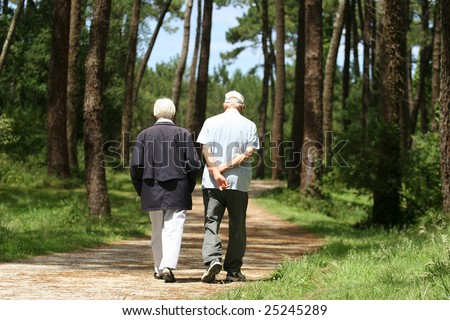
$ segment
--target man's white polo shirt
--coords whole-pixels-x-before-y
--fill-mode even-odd
[[[198,136],[197,142],[211,147],[213,156],[217,159],[219,165],[223,163],[230,163],[235,156],[244,153],[247,147],[252,147],[259,150],[259,142],[256,125],[251,121],[240,114],[238,110],[234,109],[227,109],[224,113],[208,118],[205,122]],[[227,179],[228,185],[228,189],[247,192],[252,178],[252,165],[251,161],[246,161],[239,166],[228,170],[223,174]],[[218,188],[214,179],[209,173],[208,168],[205,168],[202,178],[202,188]]]

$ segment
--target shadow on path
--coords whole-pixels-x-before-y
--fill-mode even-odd
[[[0,299],[29,300],[116,300],[129,299],[134,300],[157,299],[161,300],[198,299],[211,296],[219,292],[241,285],[240,283],[224,283],[225,271],[219,273],[216,284],[204,284],[199,280],[204,271],[201,253],[203,234],[203,208],[201,190],[197,186],[193,199],[193,210],[188,212],[185,227],[178,269],[174,272],[177,278],[177,283],[167,284],[160,280],[153,279],[152,257],[149,239],[136,239],[118,242],[92,249],[85,249],[68,253],[54,254],[10,263],[0,264]],[[295,260],[305,253],[314,250],[323,245],[323,240],[317,236],[290,223],[275,217],[253,203],[250,195],[247,222],[247,250],[244,259],[243,272],[251,282],[269,277],[287,255]],[[252,194],[278,186],[277,182],[252,181]],[[223,242],[223,250],[226,250],[227,220],[225,217],[221,229],[221,235]]]

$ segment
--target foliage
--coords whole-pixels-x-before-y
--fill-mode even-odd
[[[0,161],[0,195],[2,202],[0,206],[0,261],[8,261],[20,258],[57,252],[69,251],[84,247],[93,247],[103,243],[126,238],[147,236],[149,232],[149,225],[148,216],[141,214],[138,199],[126,173],[108,171],[108,181],[112,206],[112,219],[91,218],[87,213],[86,194],[82,179],[77,177],[67,180],[59,180],[48,176],[44,167],[18,161],[14,163],[1,154]]]
[[[4,115],[0,115],[0,146],[3,146],[11,144],[17,141],[19,139],[13,134],[13,130],[14,120],[10,118],[8,118]]]
[[[1,87],[2,107],[7,108],[10,106],[17,108],[23,106],[32,106],[39,107],[46,106],[46,80],[48,67],[50,42],[50,26],[48,22],[51,21],[51,6],[49,2],[44,1],[34,7],[30,5],[21,17],[20,23],[17,26],[15,37],[10,50],[5,67],[0,78],[2,83]]]
[[[406,202],[416,210],[423,212],[430,210],[439,210],[442,205],[442,200],[441,187],[442,183],[440,173],[440,155],[438,145],[439,136],[437,132],[425,134],[418,134],[413,137],[413,142],[411,150],[408,150],[403,170],[404,170],[403,178],[404,186],[403,194]]]
[[[46,165],[46,129],[47,89],[48,68],[51,36],[52,1],[28,1],[19,22],[5,66],[0,76],[0,148],[11,161],[23,161],[27,165]],[[349,167],[333,167],[328,169],[324,182],[336,181],[361,192],[372,192],[379,186],[374,172],[379,159],[387,156],[380,153],[380,134],[384,129],[377,119],[379,111],[375,103],[371,105],[367,129],[360,126],[362,93],[361,79],[355,76],[355,69],[351,73],[350,92],[346,102],[347,108],[342,109],[342,70],[337,70],[335,78],[333,113],[334,139],[350,141],[340,153]],[[259,106],[261,99],[261,59],[255,61],[255,67],[245,74],[240,69],[231,75],[227,68],[245,47],[261,52],[261,2],[253,0],[221,0],[215,2],[215,12],[226,6],[240,7],[242,13],[236,18],[240,25],[225,31],[228,41],[235,49],[222,54],[223,63],[211,71],[208,87],[207,117],[221,112],[224,93],[233,89],[242,92],[246,98],[245,115],[255,122],[259,119]],[[429,211],[439,210],[441,203],[437,134],[414,135],[412,149],[402,154],[402,219],[407,223],[414,222]],[[103,125],[104,129],[105,147],[117,147],[121,137],[121,117],[124,101],[124,68],[127,55],[129,23],[133,0],[120,0],[114,1],[110,21],[109,38],[105,69]],[[152,111],[154,102],[158,97],[170,96],[173,78],[178,60],[177,52],[169,52],[174,55],[167,61],[146,70],[137,103],[133,113],[132,139],[143,129],[154,123]],[[285,0],[286,10],[286,95],[285,100],[284,139],[289,141],[293,122],[294,68],[294,54],[296,45],[305,41],[297,36],[298,10],[298,0]],[[84,62],[89,42],[89,21],[91,14],[91,1],[87,1],[88,5],[84,14],[86,21],[80,42],[79,79],[77,95],[77,134],[79,149],[83,139]],[[146,49],[162,6],[167,0],[152,0],[142,2],[137,64]],[[416,49],[422,44],[421,19],[421,3],[411,3],[410,28],[408,32],[408,47],[412,49],[412,96],[416,94],[418,75]],[[326,55],[333,30],[333,26],[338,0],[328,0],[323,2],[323,48]],[[174,22],[183,19],[184,0],[173,0],[163,27],[169,32],[176,30]],[[176,121],[181,126],[185,125],[188,81],[184,81]],[[10,11],[0,19],[0,44],[4,41],[13,12],[14,1],[9,1]],[[270,93],[267,123],[267,133],[272,129],[272,102],[274,97]],[[272,26],[274,21],[274,4],[269,0],[269,19]],[[434,26],[433,15],[435,2],[430,1],[430,25]],[[271,156],[269,150],[264,154],[268,164]],[[343,127],[344,120],[350,122],[350,127]],[[357,28],[362,27],[357,14]],[[428,92],[430,84],[428,78],[427,87]],[[187,65],[185,79],[189,69]],[[324,207],[326,213],[331,211]]]
[[[138,101],[136,111],[133,120],[136,136],[138,132],[139,132],[154,123],[153,106],[156,99],[163,97],[170,97],[172,92],[172,82],[178,62],[175,58],[166,63],[156,64],[155,69],[151,68],[145,73],[141,91],[140,89],[141,94]],[[177,110],[176,123],[183,123],[185,108],[185,100],[182,99],[178,106],[176,106]]]
[[[33,108],[30,106],[24,106],[24,107],[7,111],[6,116],[14,121],[11,124],[11,135],[15,137],[14,142],[3,147],[3,149],[12,160],[19,160],[30,163],[42,165],[46,163],[46,147],[45,114],[38,108]]]
[[[359,102],[361,98],[358,90],[352,92],[347,101],[348,109],[344,110],[336,108],[334,134],[336,139],[350,141],[340,152],[348,167],[333,166],[333,170],[329,173],[329,177],[345,184],[351,188],[355,188],[363,192],[373,192],[381,186],[375,174],[379,159],[390,156],[383,153],[382,146],[381,134],[391,130],[380,122],[378,110],[374,109],[369,110],[368,118],[371,119],[366,128],[362,127],[359,120],[360,114]],[[432,133],[424,134],[418,133],[412,137],[412,147],[403,151],[401,163],[402,184],[401,195],[402,200],[401,209],[401,218],[404,224],[416,223],[419,217],[423,215],[429,210],[439,210],[442,204],[440,172],[439,165],[439,152],[438,133]],[[342,125],[344,119],[349,119],[350,125],[345,131]],[[354,86],[359,87],[359,81]]]
[[[21,16],[10,51],[7,57],[7,61],[0,78],[0,112],[7,118],[11,119],[10,134],[16,138],[15,142],[5,146],[4,150],[13,158],[33,158],[35,162],[46,161],[40,156],[46,145],[46,131],[45,113],[47,105],[47,77],[51,37],[49,21],[51,21],[51,4],[47,1],[43,1],[34,6],[30,4]]]
[[[439,150],[437,141],[437,134],[429,134],[425,136],[418,136],[414,137],[414,143],[411,150],[404,151],[402,171],[403,180],[403,186],[401,191],[403,219],[405,223],[416,222],[419,217],[431,209],[440,209],[442,204],[441,193],[441,184],[439,166]],[[349,165],[349,168],[337,168],[335,174],[338,180],[343,181],[349,186],[362,190],[372,191],[379,186],[376,178],[374,169],[377,165],[377,158],[380,154],[378,135],[376,132],[380,130],[387,130],[383,127],[372,123],[368,131],[376,134],[370,134],[371,139],[369,139],[367,133],[354,128],[349,130],[349,143],[351,147],[347,150],[343,150],[343,155]]]

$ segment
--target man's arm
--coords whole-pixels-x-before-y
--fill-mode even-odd
[[[227,188],[228,186],[226,178],[222,175],[217,164],[217,159],[213,156],[211,152],[211,148],[207,145],[203,145],[202,148],[202,152],[206,161],[208,168],[209,173],[213,176],[218,186],[221,191]]]
[[[247,147],[244,153],[238,155],[233,158],[231,162],[224,164],[219,165],[218,168],[220,173],[223,173],[228,170],[236,167],[240,165],[244,162],[248,160],[252,155],[254,150],[254,147]]]

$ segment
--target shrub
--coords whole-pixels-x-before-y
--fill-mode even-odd
[[[412,148],[406,153],[406,160],[403,167],[403,181],[404,185],[402,193],[405,199],[409,203],[408,207],[413,207],[414,210],[418,210],[423,213],[431,209],[440,210],[442,205],[441,183],[439,158],[440,159],[438,138],[438,133],[431,133],[427,134],[419,134],[413,137],[413,141]]]

